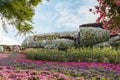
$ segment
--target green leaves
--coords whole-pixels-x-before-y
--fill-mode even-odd
[[[20,24],[22,23],[20,23],[18,23],[17,22],[16,27],[19,31],[18,34],[22,34],[26,35],[28,33],[32,33],[33,28],[31,24],[25,23]]]
[[[4,22],[8,22],[7,23],[15,26],[18,31],[18,32],[23,33],[31,32],[33,28],[32,25],[32,17],[33,17],[35,13],[35,9],[34,9],[39,3],[40,2],[42,1],[40,0],[4,0],[0,1],[0,11],[1,15],[0,17],[3,19],[0,19]]]
[[[37,6],[39,2],[43,1],[41,0],[29,0],[28,3],[33,6]]]
[[[87,47],[89,48],[83,47],[83,48],[79,48],[75,49],[76,48],[71,48],[65,51],[58,50],[56,49],[27,49],[29,50],[25,51],[25,55],[29,58],[34,60],[38,60],[53,61],[63,62],[70,61],[81,61],[85,62],[83,61],[94,62],[101,62],[114,63],[118,63],[119,65],[120,61],[120,58],[119,60],[120,54],[120,50],[117,50],[110,48],[105,47],[103,48],[92,47],[94,48]]]

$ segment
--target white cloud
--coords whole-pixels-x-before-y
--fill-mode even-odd
[[[42,0],[41,4],[45,5],[49,5],[49,2],[51,1],[43,0]]]
[[[0,21],[0,45],[5,44],[6,45],[10,45],[19,44],[20,45],[20,43],[18,43],[15,39],[14,41],[15,37],[14,39],[10,37],[14,36],[13,35],[13,34],[12,32],[12,36],[10,30],[11,31],[14,32],[16,30],[13,28],[10,27],[12,26],[6,25],[8,30],[8,35],[9,33],[11,36],[8,37],[7,35],[6,37],[7,33],[5,33],[5,32],[2,28],[2,24],[1,26],[2,23]]]
[[[3,36],[0,36],[0,45],[19,45],[21,44],[11,38]]]
[[[55,8],[58,13],[60,16],[56,22],[56,23],[60,28],[61,25],[67,27],[68,28],[73,27],[77,27],[78,29],[79,25],[86,23],[90,23],[95,22],[95,21],[98,16],[99,15],[94,15],[93,13],[89,12],[90,7],[91,8],[94,8],[94,5],[97,4],[94,0],[94,3],[93,0],[86,0],[88,1],[84,0],[83,0],[82,4],[83,3],[82,7],[81,5],[77,8],[70,8],[65,6],[64,7],[65,3],[60,3],[56,4]],[[69,5],[69,3],[68,3],[65,5]]]
[[[67,13],[69,14],[64,15],[60,15],[62,16],[57,20],[56,24],[57,22],[57,25],[62,25],[66,27],[72,27],[70,26],[74,27],[78,27],[78,26],[82,20],[79,18],[80,17],[73,14]]]
[[[91,11],[90,13],[89,10],[90,6],[81,6],[83,7],[79,7],[77,10],[78,15],[81,15],[80,18],[82,21],[81,23],[86,23],[95,22],[98,16],[98,14],[94,15]]]

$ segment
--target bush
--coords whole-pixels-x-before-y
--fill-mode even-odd
[[[74,49],[76,48],[70,48],[66,50],[68,51],[63,51],[55,49],[30,49],[25,52],[25,56],[26,54],[28,58],[36,60],[40,60],[51,61],[65,61],[63,62],[68,61],[84,61],[95,62],[93,61],[97,62],[101,62],[116,63],[120,63],[120,50],[113,49],[108,47],[106,48],[96,48],[98,47],[90,48],[91,47],[86,48],[82,47],[84,48],[80,48]]]

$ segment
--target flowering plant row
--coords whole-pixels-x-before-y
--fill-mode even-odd
[[[79,80],[77,78],[75,79],[76,78],[73,79],[68,76],[64,74],[58,73],[60,72],[55,72],[43,70],[42,71],[30,70],[24,70],[18,69],[20,70],[15,70],[11,67],[4,66],[0,66],[0,80],[2,79],[3,80]],[[81,77],[81,79],[85,79],[83,78]]]
[[[23,69],[16,70],[11,67],[5,66],[0,66],[0,80],[86,80],[86,78],[84,77],[74,77],[63,74],[59,72],[52,71],[42,70],[37,71],[35,70],[21,70]],[[102,77],[89,77],[89,79],[94,80],[98,80],[96,79],[103,80],[111,79],[108,77],[104,77],[100,76]]]
[[[89,79],[93,80],[98,79],[102,80],[103,79],[110,79],[119,80],[120,76],[120,65],[114,64],[103,63],[93,62],[53,62],[38,60],[31,60],[27,58],[26,57],[24,54],[7,54],[7,57],[0,58],[0,65],[2,65],[0,69],[0,74],[1,78],[4,78],[6,80],[10,80],[5,78],[11,78],[9,79],[16,80],[18,78],[20,78],[23,80],[22,78],[28,78],[30,78],[27,80],[42,80],[41,77],[44,80],[59,80],[60,75],[62,75],[63,80],[84,80]],[[55,77],[52,74],[61,74]],[[41,75],[44,73],[46,74],[44,74],[47,78],[44,78],[45,77]],[[31,75],[31,74],[35,72],[35,75]],[[11,67],[5,67],[7,66],[13,66]],[[26,76],[26,77],[24,76],[25,74]],[[23,77],[21,78],[21,75]],[[40,75],[42,76],[37,76]],[[2,55],[1,53],[0,55]],[[48,74],[49,72],[50,74]],[[51,77],[49,78],[47,77]],[[6,76],[8,77],[5,77]]]

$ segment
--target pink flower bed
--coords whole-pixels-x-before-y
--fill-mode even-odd
[[[110,68],[117,71],[120,71],[120,65],[118,64],[113,64],[105,63],[91,62],[51,62],[39,60],[33,60],[27,59],[25,55],[23,54],[17,54],[16,59],[17,60],[25,62],[32,62],[38,64],[46,64],[44,63],[51,64],[59,64],[57,65],[61,64],[59,65],[72,66],[82,66],[86,67],[84,66],[89,67],[97,67],[106,68]]]
[[[0,59],[5,58],[7,58],[9,54],[1,53],[0,54]]]
[[[0,80],[59,80],[57,79],[66,80],[86,80],[83,78],[87,77],[92,76],[90,77],[94,76],[95,73],[96,75],[96,77],[104,77],[108,76],[108,78],[112,78],[116,79],[116,77],[119,78],[120,70],[120,65],[118,64],[101,63],[95,62],[55,62],[49,61],[35,60],[31,60],[27,58],[26,57],[24,54],[0,54],[0,64],[5,66],[0,66]],[[36,69],[41,69],[38,71],[36,71]],[[71,75],[73,77],[71,77],[67,75]],[[77,75],[83,75],[81,76],[83,77],[79,76]],[[13,69],[16,68],[18,69]],[[22,70],[25,69],[27,70]],[[100,74],[101,76],[99,76]],[[33,64],[34,63],[36,64]],[[13,67],[10,67],[11,66]],[[77,71],[77,74],[76,73]],[[112,74],[114,75],[111,75]]]
[[[4,66],[0,66],[0,80],[59,80],[57,79],[62,80],[78,80],[77,78],[75,79],[76,78],[73,79],[68,76],[65,75],[58,72],[53,72],[42,70],[42,71],[28,70],[15,70],[11,67]],[[85,80],[82,78],[83,77],[79,78],[79,80]]]

